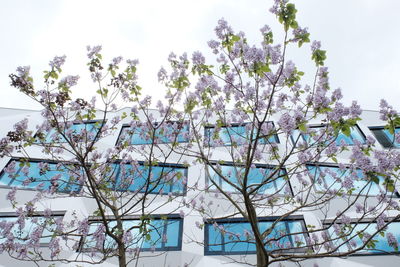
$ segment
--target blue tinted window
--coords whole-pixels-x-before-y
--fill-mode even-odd
[[[284,194],[291,193],[289,182],[284,179],[286,172],[283,168],[278,170],[272,166],[257,166],[254,168],[250,168],[247,178],[247,185],[248,191],[258,187],[257,193],[262,194]],[[216,190],[216,188],[212,182],[213,181],[218,185],[226,192],[236,192],[234,185],[240,188],[243,188],[243,184],[245,171],[245,168],[238,166],[237,167],[230,165],[213,165],[212,167],[208,166],[209,175],[208,180],[209,189]],[[216,168],[224,178],[224,179],[213,169]]]
[[[214,223],[207,223],[205,226],[205,239],[206,241],[205,254],[213,255],[246,254],[256,253],[256,249],[254,237],[250,224],[242,220],[218,220]],[[306,230],[304,220],[300,219],[288,219],[276,223],[272,231],[268,234],[264,240],[265,248],[269,251],[288,249],[290,250],[303,247],[305,246],[306,236],[305,234]],[[260,220],[258,225],[261,232],[262,233],[270,229],[275,221],[275,219],[270,219],[266,218]]]
[[[318,191],[335,190],[342,190],[356,194],[372,195],[376,195],[380,194],[381,189],[385,191],[383,186],[384,178],[382,177],[378,177],[379,181],[379,185],[368,178],[364,175],[362,171],[358,169],[354,170],[347,169],[341,169],[337,166],[321,165],[306,165],[308,170],[315,183],[316,188]]]
[[[396,134],[391,134],[388,129],[384,129],[383,127],[370,127],[370,129],[373,133],[376,138],[381,145],[386,148],[390,148],[394,147],[398,148],[400,147],[400,143],[396,142],[395,135],[398,135],[400,131],[400,128],[395,128],[394,133]]]
[[[128,141],[129,145],[139,145],[157,143],[157,144],[166,143],[183,143],[189,141],[189,123],[173,122],[163,123],[161,126],[154,126],[156,129],[153,137],[153,126],[149,129],[148,125],[144,124],[140,126],[132,128],[132,127],[126,125],[122,127],[121,133],[117,143]]]
[[[90,141],[94,140],[99,129],[101,125],[102,121],[90,121],[82,123],[74,123],[69,127],[66,128],[62,133],[75,140],[82,141],[86,141],[86,140]],[[64,137],[62,136],[53,128],[48,132],[43,134],[44,140],[37,140],[36,143],[41,143],[39,142],[48,143],[65,143],[66,141]],[[38,136],[40,133],[35,134]]]
[[[126,247],[129,248],[139,248],[143,250],[154,250],[158,251],[177,250],[181,249],[183,223],[183,219],[172,216],[168,218],[156,218],[151,220],[143,221],[139,219],[129,219],[123,220],[123,226],[124,230],[130,229],[129,232],[131,238],[127,240]],[[94,221],[91,221],[89,227],[89,232],[83,243],[82,250],[90,250],[94,248],[104,247],[105,248],[115,248],[116,246],[115,241],[110,237],[105,235],[105,232],[102,223]],[[109,221],[107,225],[111,228],[116,226],[116,221]],[[100,235],[105,238],[94,238],[94,235]],[[101,244],[97,244],[97,242],[101,242]]]
[[[82,186],[78,179],[83,176],[82,170],[78,167],[72,164],[49,162],[33,161],[23,162],[18,159],[11,159],[6,166],[0,173],[0,186],[15,187],[29,189],[35,189],[44,190],[53,189],[58,192],[67,193],[80,191]]]
[[[342,233],[338,236],[333,226],[329,227],[328,232],[332,240],[333,247],[338,247],[338,252],[344,253],[358,248],[362,247],[365,243],[362,238],[374,235],[372,240],[374,240],[375,248],[369,247],[363,247],[365,248],[356,252],[358,254],[381,254],[388,253],[397,252],[394,247],[389,246],[388,242],[387,233],[393,234],[396,239],[398,244],[400,244],[400,222],[392,222],[386,227],[385,234],[377,233],[378,227],[376,222],[371,222],[367,223],[363,223],[351,224],[345,227],[339,224]]]
[[[341,132],[336,136],[327,136],[327,134],[320,134],[326,131],[331,132],[324,126],[320,126],[318,127],[310,127],[310,130],[314,132],[312,135],[310,134],[303,133],[299,130],[295,130],[292,135],[292,140],[295,142],[304,142],[309,145],[328,144],[334,141],[336,145],[340,145],[343,143],[346,145],[354,145],[356,140],[361,143],[365,143],[365,136],[361,131],[358,126],[355,126],[350,129],[350,137]]]
[[[205,127],[205,143],[209,146],[221,146],[242,145],[250,140],[251,129],[250,128],[251,124],[248,123],[246,124],[228,126],[224,126],[220,128],[213,127],[213,126],[209,127]],[[266,138],[259,139],[258,142],[260,144],[272,144],[279,143],[278,135],[274,134],[270,134],[268,139]],[[273,126],[272,122],[268,122],[272,130]],[[256,132],[254,132],[254,136],[256,136]],[[253,130],[256,131],[256,129]]]
[[[26,216],[22,223],[17,216],[6,216],[0,215],[0,245],[7,241],[7,234],[4,232],[8,227],[12,225],[11,232],[14,238],[14,242],[22,244],[28,243],[32,241],[31,234],[35,232],[40,231],[41,235],[40,234],[39,244],[44,245],[50,243],[57,225],[55,224],[55,220],[63,219],[63,215],[53,215],[47,218],[39,216],[27,217]]]
[[[157,194],[161,193],[166,194],[170,193],[179,194],[184,194],[186,189],[187,167],[183,167],[182,165],[168,164],[160,164],[156,166],[146,166],[142,163],[133,165],[134,164],[122,164],[114,163],[112,166],[112,173],[110,174],[113,178],[110,186],[114,189],[121,191],[144,192]]]

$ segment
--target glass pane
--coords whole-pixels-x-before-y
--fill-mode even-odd
[[[154,249],[160,250],[171,249],[176,249],[180,247],[180,241],[181,227],[182,219],[169,219],[165,220],[159,219],[154,219],[142,226],[140,220],[135,219],[133,220],[123,220],[123,227],[124,231],[129,231],[131,235],[131,242],[125,245],[130,248],[141,248],[145,250]],[[105,235],[104,228],[100,222],[92,222],[90,224],[88,236],[86,238],[83,245],[83,249],[89,249],[93,248],[102,249],[103,247],[108,248],[115,248],[116,246],[115,241],[109,236]],[[109,221],[108,225],[112,228],[116,226],[116,221]],[[97,239],[101,243],[96,243]],[[166,228],[168,232],[164,232]]]
[[[222,235],[218,227],[215,226],[210,224],[205,225],[208,229],[208,239],[207,250],[210,251],[223,251],[223,246]]]
[[[181,225],[180,227],[181,221],[179,220],[173,220],[171,219],[166,222],[167,233],[163,233],[163,238],[165,243],[165,247],[178,247],[179,245],[179,236]]]
[[[345,143],[343,144],[349,145],[353,145],[354,143],[351,137],[352,136],[347,136],[343,133],[340,132],[337,137],[335,141],[338,146],[342,144],[343,141]]]
[[[5,169],[12,165],[15,165],[14,172],[15,175],[10,175],[3,170],[0,179],[1,184],[14,187],[36,189],[46,190],[53,186],[57,192],[62,192],[67,193],[72,191],[77,192],[81,190],[81,186],[77,180],[77,177],[83,176],[83,172],[76,167],[72,166],[64,166],[60,164],[45,162],[31,162],[22,164],[19,160],[11,160],[7,165]]]
[[[217,132],[215,127],[209,127],[205,128],[205,133],[206,143],[210,146],[220,146],[218,145],[230,146],[233,144],[242,145],[250,140],[251,131],[250,124],[243,124],[245,125],[229,126],[219,128]],[[259,144],[277,143],[278,139],[276,134],[269,136],[267,140],[265,139],[259,139]],[[255,138],[257,129],[254,129],[253,134]],[[215,137],[219,137],[216,140]]]
[[[240,254],[255,253],[256,249],[253,232],[249,222],[232,222],[230,223],[219,223],[218,226],[215,224],[207,224],[208,236],[207,250],[214,253],[211,254]],[[296,241],[302,247],[305,243],[305,233],[303,233],[304,222],[301,220],[291,220],[289,221],[283,221],[276,223],[273,230],[265,239],[265,246],[268,251],[283,249],[289,249],[296,245]],[[263,233],[269,230],[273,223],[272,221],[260,221],[259,226],[260,232]],[[300,233],[290,237],[289,238],[288,233]],[[291,240],[294,240],[294,244]]]
[[[31,238],[31,234],[38,231],[41,233],[39,241],[40,244],[47,244],[51,241],[56,225],[52,222],[55,217],[47,219],[43,217],[26,217],[23,221],[19,221],[17,217],[0,217],[0,224],[4,226],[4,224],[14,224],[11,229],[11,232],[15,239],[14,241],[17,243],[24,244],[32,241]],[[5,227],[0,230],[0,245],[6,241],[6,237],[4,237],[2,231]]]
[[[353,144],[355,139],[356,140],[362,143],[365,143],[365,139],[363,135],[361,133],[358,127],[356,126],[351,128],[351,136],[353,140]]]
[[[186,123],[175,122],[173,123],[166,123],[159,127],[155,126],[151,126],[149,127],[146,125],[139,126],[132,128],[129,126],[123,126],[119,142],[126,140],[130,140],[130,145],[139,145],[156,143],[160,144],[161,143],[184,142],[188,142],[189,125]],[[154,128],[158,128],[155,129],[154,138],[153,136]]]
[[[225,252],[245,252],[243,253],[251,252],[255,252],[256,248],[254,243],[254,239],[251,228],[249,223],[231,223],[229,224],[223,224],[225,231],[224,240],[225,248]]]
[[[254,189],[255,187],[259,187],[257,193],[270,194],[276,194],[278,189],[282,189],[285,183],[284,177],[270,177],[271,173],[271,169],[267,167],[257,167],[255,168],[250,168],[247,179],[247,184],[248,190]],[[210,167],[208,167],[209,172],[210,176],[209,179],[211,179],[219,185],[220,185],[223,190],[227,192],[235,192],[237,191],[229,182],[241,188],[243,187],[245,168],[227,165],[220,166],[220,171],[223,178],[222,178]],[[211,190],[216,190],[216,188],[210,181],[209,184]],[[282,174],[283,171],[278,171],[277,176]],[[215,164],[213,168],[217,168]]]
[[[157,166],[129,165],[131,164],[119,164],[119,170],[116,174],[117,186],[117,190],[126,191],[134,191],[153,193],[167,193],[171,192],[176,193],[184,193],[184,182],[186,178],[186,168],[179,167]]]

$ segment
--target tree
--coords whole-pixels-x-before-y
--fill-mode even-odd
[[[176,223],[169,215],[176,213],[183,217],[189,212],[201,215],[196,227],[204,231],[204,241],[193,240],[205,246],[208,255],[224,255],[236,262],[259,266],[331,257],[340,257],[362,252],[397,252],[399,239],[392,232],[394,223],[400,218],[396,187],[400,156],[395,149],[382,150],[375,146],[373,138],[360,136],[357,124],[361,119],[361,109],[355,101],[348,107],[341,103],[342,95],[340,89],[330,89],[328,69],[324,66],[326,54],[317,40],[311,43],[311,58],[316,67],[313,83],[302,85],[304,75],[288,57],[288,47],[305,45],[311,41],[307,28],[301,28],[296,19],[296,7],[286,0],[277,0],[271,9],[283,27],[283,40],[278,44],[269,26],[263,26],[261,46],[250,45],[243,32],[236,33],[222,18],[215,29],[218,39],[208,43],[216,57],[216,63],[210,64],[200,52],[194,52],[190,60],[186,53],[179,57],[172,53],[169,57],[170,72],[161,67],[158,77],[167,89],[164,103],[159,102],[156,110],[151,110],[151,97],[141,97],[141,88],[137,84],[136,61],[128,60],[126,68],[120,70],[122,58],[116,58],[107,67],[103,66],[100,47],[88,47],[89,70],[98,89],[97,94],[102,103],[102,110],[95,109],[95,100],[72,99],[71,87],[78,81],[78,76],[67,76],[59,80],[65,57],[56,57],[50,64],[51,68],[44,76],[45,89],[36,91],[27,66],[10,75],[12,85],[42,105],[44,120],[37,133],[28,131],[28,119],[18,123],[1,142],[1,156],[13,157],[2,175],[21,182],[23,188],[33,184],[40,192],[30,201],[21,204],[16,195],[17,189],[10,190],[7,197],[19,215],[18,220],[2,223],[0,249],[21,260],[101,263],[116,256],[121,267],[139,258],[141,250],[165,242],[161,225]],[[60,219],[49,209],[38,212],[43,198],[90,198],[96,208],[89,214],[73,214],[68,222]],[[395,129],[400,126],[400,116],[383,100],[380,112],[393,141],[400,140]],[[29,175],[29,167],[35,163],[29,156],[39,146],[47,161],[36,161],[41,185]],[[128,123],[115,147],[105,149],[101,141],[114,134],[122,120]],[[176,169],[177,162],[181,170],[193,166],[205,170],[188,186],[185,173]],[[31,222],[40,213],[44,219],[36,220],[34,230],[22,236],[16,229],[23,230],[27,217]],[[39,247],[41,238],[49,238],[51,254],[47,257]],[[118,99],[131,106],[131,113],[116,112]],[[79,257],[69,258],[61,249],[70,247],[77,249]],[[126,219],[136,215],[137,223],[127,224]],[[193,193],[182,197],[183,188]],[[141,146],[134,142],[135,137],[142,140]],[[168,195],[162,196],[169,185]],[[248,257],[237,257],[238,252]]]
[[[149,108],[151,101],[149,97],[140,97],[141,88],[137,83],[136,68],[137,60],[127,60],[124,68],[121,57],[114,58],[107,68],[103,66],[100,46],[88,47],[89,69],[94,83],[98,86],[97,97],[88,102],[82,99],[72,99],[71,87],[77,84],[79,76],[69,76],[59,79],[66,56],[54,58],[50,63],[50,70],[44,72],[44,89],[36,89],[28,67],[19,67],[16,74],[10,75],[12,85],[43,106],[42,123],[36,126],[37,132],[29,131],[27,119],[18,122],[2,141],[1,156],[11,157],[1,176],[2,181],[11,181],[7,198],[18,214],[17,218],[2,220],[0,250],[14,258],[33,262],[46,261],[101,263],[110,258],[116,257],[121,267],[139,258],[142,250],[161,251],[160,246],[167,246],[167,237],[179,233],[167,233],[169,227],[182,227],[182,219],[169,215],[178,211],[180,204],[171,205],[186,192],[187,165],[172,152],[178,147],[184,149],[188,126],[182,116],[172,108],[176,95],[168,95],[167,101],[170,105],[155,115]],[[57,215],[44,199],[82,199],[89,207],[86,213],[71,207],[69,219]],[[18,197],[17,192],[32,189],[39,191],[34,198],[24,203]],[[121,122],[125,122],[115,146],[105,145],[104,141],[111,136],[116,136],[117,127]],[[118,100],[131,106],[130,113],[116,110]],[[47,240],[50,250],[49,256],[39,245]],[[101,110],[96,107],[96,98],[101,100]],[[70,258],[75,250],[77,255]],[[41,158],[34,161],[33,156]]]
[[[297,23],[295,5],[285,0],[277,0],[271,9],[283,27],[283,41],[276,43],[271,29],[266,25],[261,29],[262,39],[261,46],[250,45],[243,32],[235,33],[225,20],[221,19],[215,29],[217,39],[208,43],[216,57],[217,65],[208,63],[200,52],[194,52],[191,61],[185,56],[170,59],[172,72],[182,74],[171,78],[163,69],[162,79],[167,87],[185,90],[184,108],[190,119],[192,140],[195,146],[186,155],[205,165],[206,181],[204,188],[199,187],[204,193],[201,203],[193,202],[191,207],[203,215],[203,220],[197,223],[198,227],[205,230],[205,248],[208,255],[225,255],[235,262],[265,267],[277,262],[299,262],[309,259],[346,256],[361,252],[384,253],[398,252],[399,237],[391,233],[396,226],[391,224],[400,218],[396,187],[398,178],[399,152],[392,149],[384,150],[375,147],[373,136],[365,138],[359,135],[357,123],[361,120],[362,108],[354,101],[349,107],[341,103],[342,94],[340,89],[330,89],[328,68],[324,66],[326,54],[317,40],[311,43],[311,58],[316,67],[313,83],[302,85],[304,75],[288,57],[288,47],[293,46],[301,47],[310,41],[310,34]],[[398,115],[386,102],[381,101],[381,118],[387,122],[386,128],[394,139],[399,140],[395,130],[399,125]],[[306,226],[302,218],[310,211],[320,219]],[[256,262],[231,255],[256,252]],[[180,86],[179,81],[197,80],[193,90],[186,84]],[[322,123],[317,127],[311,125],[316,122]]]

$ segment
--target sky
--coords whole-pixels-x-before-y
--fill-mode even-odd
[[[102,45],[104,58],[108,61],[117,56],[139,60],[138,72],[140,85],[144,88],[144,94],[152,95],[156,100],[161,98],[165,90],[157,81],[157,73],[161,66],[166,66],[169,53],[173,51],[177,54],[202,51],[210,61],[213,56],[206,42],[214,38],[214,28],[219,18],[225,18],[231,25],[235,31],[243,31],[247,34],[249,41],[259,44],[261,38],[259,29],[266,24],[270,25],[274,31],[280,31],[279,25],[274,16],[267,10],[272,6],[273,0],[204,0],[200,1],[186,0],[117,0],[113,1],[91,0],[12,0],[2,2],[0,13],[0,107],[39,109],[39,105],[10,86],[8,76],[19,66],[30,65],[37,89],[44,85],[41,82],[44,70],[48,69],[48,62],[56,55],[67,55],[67,60],[62,74],[81,75],[79,85],[75,87],[74,96],[90,99],[96,89],[89,76],[87,69],[86,45]],[[400,0],[293,0],[298,10],[297,17],[300,25],[309,29],[312,39],[321,41],[322,49],[326,49],[328,58],[325,65],[329,67],[332,88],[342,87],[345,102],[358,101],[363,109],[379,110],[379,100],[383,98],[396,108],[400,110],[400,60],[400,17],[397,13],[400,9]],[[302,49],[290,49],[288,57],[307,73],[304,83],[310,83],[315,69],[309,57],[309,46]]]

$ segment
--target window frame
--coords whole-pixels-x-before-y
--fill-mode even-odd
[[[296,137],[297,141],[297,145],[296,142],[296,141],[293,135],[295,134],[291,133],[293,134],[290,134],[290,138],[294,146],[296,143],[297,147],[299,143],[299,141],[303,141],[309,145],[311,144],[305,140],[307,139],[304,137],[304,133],[303,133],[298,129],[295,130],[299,132],[298,135],[300,137]],[[356,130],[358,133],[363,139],[362,144],[366,144],[366,136],[358,124],[357,124],[352,127],[351,128]],[[324,124],[312,124],[307,126],[311,129],[316,129],[325,127],[328,125]],[[346,144],[346,146],[354,146],[354,139],[352,135],[350,134],[351,135],[347,138],[351,138],[352,142],[352,144]],[[338,146],[341,144],[336,144],[336,139],[337,139],[339,135],[333,140],[332,141]],[[311,143],[313,147],[320,143]],[[343,134],[344,136],[344,132],[339,134]]]
[[[129,129],[131,126],[130,124],[126,123],[121,126],[121,131],[120,129],[115,145],[116,147],[124,141],[120,138],[123,134],[124,129],[127,128]],[[190,121],[188,120],[184,120],[186,121],[167,121],[163,123],[170,124],[177,123],[183,125],[181,126],[187,125],[187,132],[190,133]],[[155,142],[136,144],[132,144],[130,141],[128,146],[152,145],[153,143],[158,145],[165,144],[170,144],[175,143],[173,142]],[[174,141],[177,143],[187,143],[190,141],[185,139],[184,141],[178,141],[180,140]],[[146,124],[145,122],[141,122],[138,126],[140,127]],[[156,126],[161,123],[159,122],[155,122],[155,126]],[[182,131],[183,134],[186,131]],[[130,136],[131,138],[133,134],[131,134]],[[179,134],[178,133],[177,140],[179,136]],[[184,127],[181,128],[184,129]]]
[[[385,131],[386,130],[384,126],[371,126],[367,128],[372,132],[372,133],[374,137],[378,142],[384,149],[398,149],[400,148],[400,144],[399,142],[398,144],[394,138],[395,136],[393,135],[393,140],[390,139],[388,135]],[[386,140],[382,140],[376,135],[379,135],[382,134],[385,139]],[[400,127],[395,127],[395,130],[400,130]],[[379,134],[376,133],[379,131]],[[384,143],[387,142],[386,144]]]
[[[207,132],[208,129],[215,129],[217,125],[213,124],[209,124],[204,126],[204,145],[207,147],[227,147],[232,146],[232,143],[225,143],[222,145],[217,145],[215,146],[211,145],[211,141],[212,141],[210,136]],[[221,126],[221,131],[223,127],[224,128],[245,127],[249,124],[253,124],[250,122],[245,122],[243,123],[233,123],[228,126],[227,125]],[[261,143],[261,145],[265,145],[278,144],[280,143],[279,137],[277,133],[275,133],[269,138],[273,137],[275,140],[275,142],[271,142],[265,141]],[[268,121],[264,123],[270,123],[272,124],[272,128],[275,129],[275,125],[273,121]]]
[[[0,222],[3,221],[3,218],[18,218],[18,215],[14,212],[0,212]],[[56,211],[51,211],[51,213],[50,217],[62,217],[64,221],[64,219],[66,212],[65,210],[60,210]],[[44,211],[39,211],[41,212],[35,212],[35,214],[28,216],[25,217],[27,218],[40,217],[44,217]],[[50,237],[50,241],[48,242],[40,242],[39,240],[39,247],[48,247],[50,243],[52,238],[54,238],[55,237]],[[26,224],[26,219],[25,222]]]
[[[217,224],[230,223],[250,223],[245,218],[241,217],[237,218],[211,219],[207,219],[210,221],[205,223],[204,230],[204,255],[207,256],[245,255],[252,255],[256,254],[256,251],[237,251],[231,252],[223,251],[225,248],[221,248],[222,251],[213,251],[209,249],[209,227],[214,227],[213,224],[215,221]],[[280,221],[285,223],[285,227],[287,228],[287,223],[291,221],[301,221],[302,233],[304,237],[309,236],[306,222],[303,215],[291,215]],[[280,216],[265,216],[261,217],[258,217],[258,222],[273,222],[281,218]],[[272,250],[273,251],[283,251],[299,253],[304,253],[306,248],[293,248]],[[224,240],[224,235],[221,234],[221,247],[224,247],[226,243]],[[286,236],[291,240],[291,244],[295,244],[291,237],[295,235],[290,234]]]
[[[188,172],[189,168],[182,164],[174,163],[158,163],[156,166],[152,166],[152,168],[157,167],[173,168],[182,169],[184,172],[184,178],[185,176],[187,180],[188,178]],[[167,195],[171,193],[175,196],[185,196],[187,192],[187,183],[182,183],[182,192],[176,193],[175,193],[171,191],[165,192],[165,189],[161,194],[162,195]],[[118,181],[121,179],[118,177],[118,180],[116,177],[115,182],[115,183],[111,189],[112,190],[122,192],[135,192],[137,191],[127,190],[117,189]],[[111,163],[109,164],[115,164],[118,166],[118,170],[116,172],[115,176],[119,176],[120,170],[119,166],[122,161],[123,160],[118,160]],[[146,194],[150,194],[153,195],[155,194],[160,195],[160,191],[156,191],[154,190],[151,192]],[[145,161],[137,161],[139,165],[140,166],[144,166]],[[139,193],[143,193],[145,192],[139,191],[137,192]],[[126,163],[127,166],[130,163]],[[168,186],[173,186],[173,184],[172,184]]]
[[[63,164],[78,165],[77,163],[66,161],[58,161],[49,159],[29,158],[30,159],[26,162],[33,163],[40,163],[40,162],[52,164],[57,164],[61,163]],[[15,187],[18,190],[36,191],[39,190],[35,188],[31,188],[24,186],[20,186],[4,185],[0,183],[0,189],[11,189]],[[9,161],[6,164],[0,171],[0,178],[2,177],[5,172],[5,168],[12,162],[10,161],[16,161],[16,164],[20,163],[23,158],[19,157],[11,157]],[[58,194],[69,194],[72,192],[77,194],[81,192],[83,189],[83,184],[81,185],[76,185],[77,187],[79,186],[79,190],[75,191],[62,191],[56,190],[57,195]],[[49,189],[49,187],[48,187],[44,189],[40,189],[40,191],[44,191]],[[20,166],[17,172],[17,174],[20,170],[21,168]],[[70,182],[67,183],[70,184]]]
[[[166,221],[163,226],[163,231],[165,231],[168,225],[168,219],[179,221],[179,228],[178,235],[177,246],[173,247],[165,247],[165,241],[161,240],[162,245],[161,248],[140,248],[140,252],[150,252],[157,251],[161,252],[176,251],[182,251],[183,233],[183,229],[184,219],[178,214],[158,214],[154,215],[150,215],[152,220],[163,220],[162,217],[167,217]],[[76,252],[90,252],[97,251],[97,249],[89,248],[84,248],[84,244],[87,236],[81,236],[79,241],[79,245]],[[91,224],[100,222],[102,225],[102,218],[98,216],[90,216],[88,220],[89,228]],[[129,215],[122,218],[123,221],[140,221],[141,216],[137,215]],[[114,216],[110,215],[105,215],[108,222],[115,221]]]
[[[317,187],[317,183],[316,183],[314,174],[312,174],[308,168],[308,166],[312,166],[317,168],[322,167],[326,167],[331,168],[340,169],[338,165],[339,164],[325,162],[327,163],[311,162],[309,162],[304,164],[307,171],[310,179],[313,184],[314,189],[316,193],[320,193],[324,190],[319,190]],[[356,196],[369,197],[378,196],[378,194],[370,194],[362,193],[365,189],[362,191],[357,193],[356,191],[352,192],[351,196]],[[395,198],[400,198],[400,194],[396,188],[394,189],[396,189],[391,196]],[[381,185],[380,184],[376,184],[372,181],[367,182],[373,184],[374,184],[380,189],[383,189]],[[326,183],[324,176],[322,179],[325,185],[327,185],[327,181]],[[346,171],[349,170],[346,165]],[[314,177],[310,177],[311,174]],[[359,170],[361,169],[356,169]],[[343,188],[342,186],[341,189]]]
[[[286,182],[289,187],[291,195],[292,197],[293,195],[293,189],[291,184],[289,180],[284,180],[283,176],[287,176],[287,172],[286,168],[282,167],[281,167],[279,172],[283,171],[284,175],[275,179],[271,182],[275,189],[276,187],[277,189],[276,181],[280,179],[283,179],[285,183]],[[215,187],[211,181],[211,177],[207,174],[211,171],[206,171],[205,174],[205,185],[209,192],[219,192],[219,190],[217,189],[208,189],[211,187]],[[239,164],[239,166],[235,166],[233,162],[228,162],[220,163],[217,161],[210,161],[211,165],[229,166],[234,168],[241,167]],[[269,169],[271,170],[276,168],[276,165],[264,164],[255,164],[256,168],[259,169]],[[218,177],[218,185],[220,188],[224,184],[224,180],[219,176]],[[226,191],[230,193],[237,194],[241,192],[233,191]],[[282,193],[278,193],[280,194],[270,194],[280,196],[285,194]],[[209,168],[209,164],[205,164],[205,168]],[[262,193],[255,193],[258,194],[266,194],[265,191]],[[280,191],[284,191],[283,187]],[[251,188],[247,190],[251,191]],[[261,185],[259,189],[262,187]]]
[[[393,251],[385,252],[381,251],[375,252],[369,252],[364,250],[375,250],[373,249],[369,249],[365,247],[365,248],[354,252],[346,256],[354,257],[355,256],[369,256],[400,255],[400,251]],[[371,218],[366,218],[360,219],[352,218],[350,225],[358,225],[362,224],[371,225],[375,228],[377,221]],[[335,221],[331,219],[327,219],[322,222],[322,227],[325,228],[331,224],[333,228],[333,221]],[[390,221],[389,225],[396,223],[400,223],[400,219],[395,220],[394,217],[390,217],[386,220]],[[346,239],[341,247],[346,247],[347,249],[350,245],[349,241]],[[329,232],[329,227],[325,230],[328,235],[330,239],[332,239],[331,235]],[[356,230],[349,236],[354,236],[350,239],[353,239],[357,234]],[[372,239],[380,236],[379,232],[377,232]],[[362,233],[365,233],[366,227],[363,227]],[[334,254],[347,253],[343,252],[338,251]],[[400,234],[399,236],[395,236],[397,240],[400,240]],[[385,237],[381,237],[386,239],[386,233],[391,233],[385,231]],[[351,248],[352,251],[358,248]],[[344,223],[336,223],[340,225]],[[333,243],[333,241],[331,240],[329,242]],[[398,243],[400,247],[400,242],[398,242]]]
[[[63,144],[68,143],[61,135],[60,140],[48,142],[46,140],[53,129],[55,128],[53,126],[46,134],[44,138],[45,140],[43,141],[42,141],[38,139],[38,135],[39,131],[36,132],[34,136],[35,139],[34,144],[40,145],[43,144],[49,144],[53,143],[58,144]],[[77,121],[72,121],[73,125],[78,125],[85,124],[83,125],[91,124],[95,124],[98,122],[102,123],[103,125],[108,121],[106,120],[98,119],[96,120],[87,120],[82,122],[84,123]],[[98,139],[97,137],[90,141],[94,141]],[[96,131],[95,137],[97,136],[97,132]],[[68,121],[64,123],[68,123]]]

